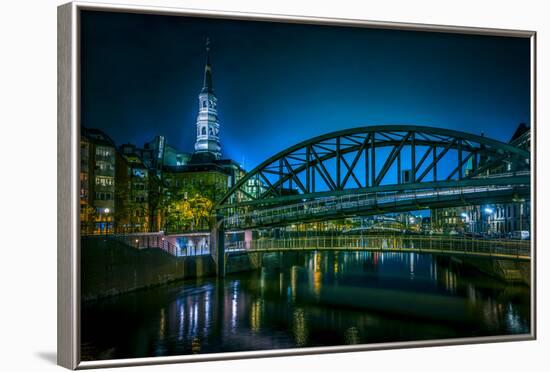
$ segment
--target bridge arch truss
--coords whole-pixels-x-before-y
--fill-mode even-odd
[[[453,130],[422,126],[398,125],[362,127],[333,132],[304,141],[288,148],[269,158],[239,180],[233,188],[228,191],[216,205],[217,210],[247,206],[253,208],[350,193],[373,192],[446,187],[460,187],[483,184],[487,185],[502,183],[529,183],[530,153],[521,148],[482,136]],[[493,177],[504,174],[511,177]]]

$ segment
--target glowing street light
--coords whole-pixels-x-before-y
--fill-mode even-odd
[[[103,211],[105,216],[103,217],[100,211],[100,215],[99,218],[102,225],[104,224],[105,226],[105,234],[107,235],[109,231],[109,219],[108,215],[110,211],[110,209],[105,207]],[[102,226],[101,228],[103,228]]]
[[[484,211],[489,214],[492,214],[494,212],[492,208],[485,208]]]

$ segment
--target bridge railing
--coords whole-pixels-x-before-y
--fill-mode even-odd
[[[137,249],[144,249],[153,248],[160,249],[174,256],[180,256],[182,255],[178,246],[168,241],[164,235],[158,234],[114,234],[108,236],[113,239],[121,242],[129,246],[133,247]]]
[[[280,223],[292,219],[297,219],[315,216],[332,214],[341,211],[357,209],[374,208],[378,206],[395,204],[404,201],[409,201],[467,195],[471,194],[488,193],[513,190],[513,186],[502,186],[493,185],[489,186],[477,186],[456,188],[421,190],[409,190],[398,193],[393,192],[381,193],[366,193],[351,195],[334,196],[325,198],[272,208],[243,213],[236,213],[225,218],[226,227],[238,227],[244,225],[250,226]]]
[[[166,235],[155,233],[145,233],[143,234],[134,233],[130,234],[113,234],[97,236],[87,236],[86,239],[96,239],[111,240],[120,242],[127,246],[137,249],[160,249],[173,256],[178,257],[208,255],[211,253],[208,246],[191,247],[185,246],[180,246],[171,242]]]
[[[380,251],[399,252],[440,253],[497,257],[524,259],[529,259],[531,248],[529,241],[511,240],[500,240],[456,238],[444,236],[370,236],[323,236],[296,238],[274,239],[260,239],[247,242],[241,241],[226,244],[226,252],[237,251],[273,251],[296,250],[357,250]]]

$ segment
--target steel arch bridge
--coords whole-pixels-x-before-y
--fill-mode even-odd
[[[530,155],[529,151],[486,137],[459,131],[425,126],[393,125],[360,127],[333,132],[304,141],[288,148],[269,158],[243,177],[222,198],[215,207],[219,211],[236,208],[249,210],[266,208],[273,204],[284,205],[320,198],[371,193],[401,192],[411,190],[463,188],[476,186],[519,185],[530,186]]]

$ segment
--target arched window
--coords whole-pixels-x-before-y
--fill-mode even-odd
[[[202,107],[205,108],[207,107],[207,101],[205,100],[203,101],[202,102]]]
[[[206,127],[202,127],[202,135],[206,135]]]
[[[212,137],[213,133],[213,128],[211,127],[209,127],[209,135],[211,135]]]

